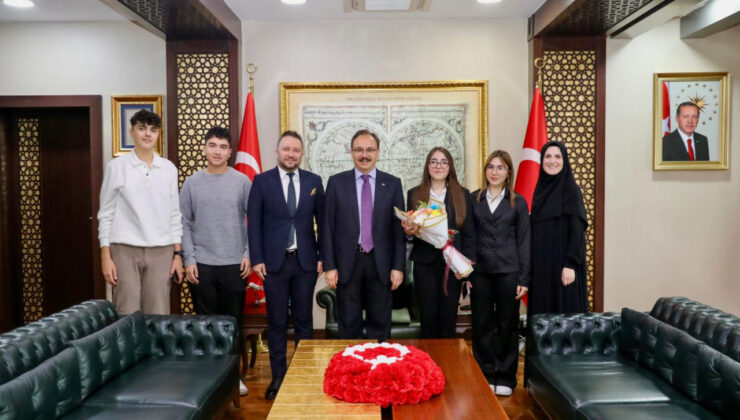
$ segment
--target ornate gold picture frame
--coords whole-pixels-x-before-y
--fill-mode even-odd
[[[111,97],[112,127],[112,148],[113,156],[120,156],[128,153],[134,148],[134,144],[129,132],[131,127],[129,121],[132,115],[142,109],[146,109],[159,115],[162,119],[162,125],[155,147],[155,151],[161,156],[163,156],[164,122],[164,117],[162,113],[163,95],[114,95]]]
[[[379,82],[284,82],[279,85],[280,107],[280,131],[295,130],[304,138],[306,152],[302,167],[320,175],[325,182],[330,175],[352,168],[350,145],[351,136],[359,129],[368,129],[378,135],[381,151],[377,167],[401,178],[404,190],[419,184],[426,155],[433,147],[444,146],[450,151],[455,161],[456,171],[462,184],[473,190],[479,187],[483,165],[488,149],[488,80],[472,80],[467,81]]]
[[[723,170],[729,168],[729,93],[730,75],[726,71],[712,73],[654,73],[654,115],[653,170]]]

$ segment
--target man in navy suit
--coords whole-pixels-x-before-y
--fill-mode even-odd
[[[337,302],[339,334],[341,338],[352,339],[363,338],[362,309],[366,309],[365,332],[368,338],[385,340],[389,338],[391,321],[392,293],[402,283],[406,257],[406,241],[400,222],[394,215],[394,206],[404,210],[404,202],[400,179],[375,168],[379,152],[379,142],[377,136],[368,130],[360,130],[352,136],[351,147],[354,169],[331,176],[327,184],[326,209],[324,217],[322,243],[326,281],[329,286],[337,289]]]
[[[317,175],[298,168],[304,153],[303,143],[299,134],[293,131],[285,131],[278,140],[277,153],[278,166],[255,177],[250,193],[247,207],[249,248],[253,270],[263,278],[268,318],[268,342],[272,379],[264,397],[269,400],[275,398],[287,369],[286,354],[288,307],[289,298],[295,330],[295,341],[313,338],[312,301],[317,276],[323,272],[314,226],[314,220],[321,226],[324,194],[321,178]]]
[[[662,153],[663,161],[709,161],[709,155],[708,140],[705,136],[694,131],[698,124],[700,111],[699,107],[695,104],[691,102],[684,102],[678,105],[676,112],[676,120],[679,128],[663,138],[662,147]]]

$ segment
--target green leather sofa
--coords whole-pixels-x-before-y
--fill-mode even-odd
[[[219,416],[238,395],[238,357],[235,346],[236,320],[226,316],[181,316],[143,315],[139,312],[119,318],[109,301],[96,300],[83,303],[0,336],[0,419],[209,419]]]
[[[525,367],[526,384],[530,393],[539,406],[553,419],[740,419],[740,321],[732,315],[685,298],[660,298],[650,313],[641,313],[625,307],[620,314],[598,313],[564,315],[540,314],[532,317],[528,331]]]

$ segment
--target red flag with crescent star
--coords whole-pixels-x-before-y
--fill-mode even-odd
[[[239,144],[235,164],[235,169],[243,173],[252,181],[256,175],[262,172],[261,165],[261,159],[256,121],[254,101],[251,91],[247,97]],[[265,297],[262,280],[257,274],[253,273],[248,277],[244,313],[266,313]]]
[[[548,141],[544,102],[541,94],[538,88],[535,88],[533,98],[529,119],[523,146],[523,156],[517,171],[515,185],[515,191],[525,199],[531,213],[532,199],[539,175],[541,162],[540,153],[541,149]],[[526,294],[523,299],[526,306],[527,302]]]
[[[670,109],[669,88],[667,82],[662,82],[662,125],[663,137],[669,135],[671,131],[671,120]]]

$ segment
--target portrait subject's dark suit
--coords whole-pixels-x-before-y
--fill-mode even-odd
[[[268,319],[268,342],[273,378],[282,378],[286,371],[286,332],[289,297],[295,329],[295,341],[313,338],[313,323],[312,319],[313,293],[317,277],[317,263],[320,257],[320,249],[314,229],[314,219],[320,228],[323,217],[324,201],[323,185],[319,176],[304,170],[298,170],[300,190],[294,215],[290,214],[278,169],[274,168],[255,177],[249,197],[247,212],[251,265],[265,263],[267,274],[264,282]],[[291,222],[294,226],[297,250],[286,252]]]
[[[662,161],[689,161],[689,155],[686,147],[677,129],[663,138],[662,149]],[[707,137],[696,132],[694,132],[691,137],[696,161],[709,161],[709,156],[708,140]]]
[[[516,374],[518,362],[518,331],[520,301],[515,299],[517,286],[529,287],[531,275],[531,253],[530,220],[526,201],[520,196],[515,196],[514,207],[511,206],[510,196],[511,192],[507,188],[503,199],[491,213],[484,191],[480,201],[474,204],[475,227],[477,234],[477,239],[474,272],[472,276],[471,305],[473,324],[473,353],[489,383],[514,388],[516,384]],[[476,191],[472,196],[474,201],[477,196]]]
[[[365,328],[368,338],[387,339],[390,333],[390,321],[392,298],[390,275],[391,269],[405,272],[406,240],[399,220],[395,217],[393,208],[405,209],[400,179],[378,170],[376,176],[372,218],[373,251],[366,255],[358,250],[360,234],[360,211],[357,200],[357,189],[354,169],[331,176],[327,184],[322,241],[324,271],[338,270],[337,296],[339,333],[341,338],[360,338],[362,334],[362,311],[364,303],[367,312]]]
[[[444,274],[446,270],[446,264],[441,250],[415,236],[409,258],[413,263],[414,285],[420,308],[420,318],[422,338],[454,338],[456,334],[458,304],[462,285],[462,281],[457,279],[452,271],[448,272],[447,291],[445,296],[444,283]],[[475,258],[476,234],[473,213],[473,204],[468,190],[463,188],[466,207],[465,211],[466,217],[461,227],[456,227],[456,215],[458,210],[453,206],[449,191],[445,194],[444,201],[448,217],[447,224],[448,228],[458,231],[453,238],[453,246],[471,261]],[[409,189],[407,196],[407,209],[412,210],[417,208],[419,204],[417,197],[420,186]]]

